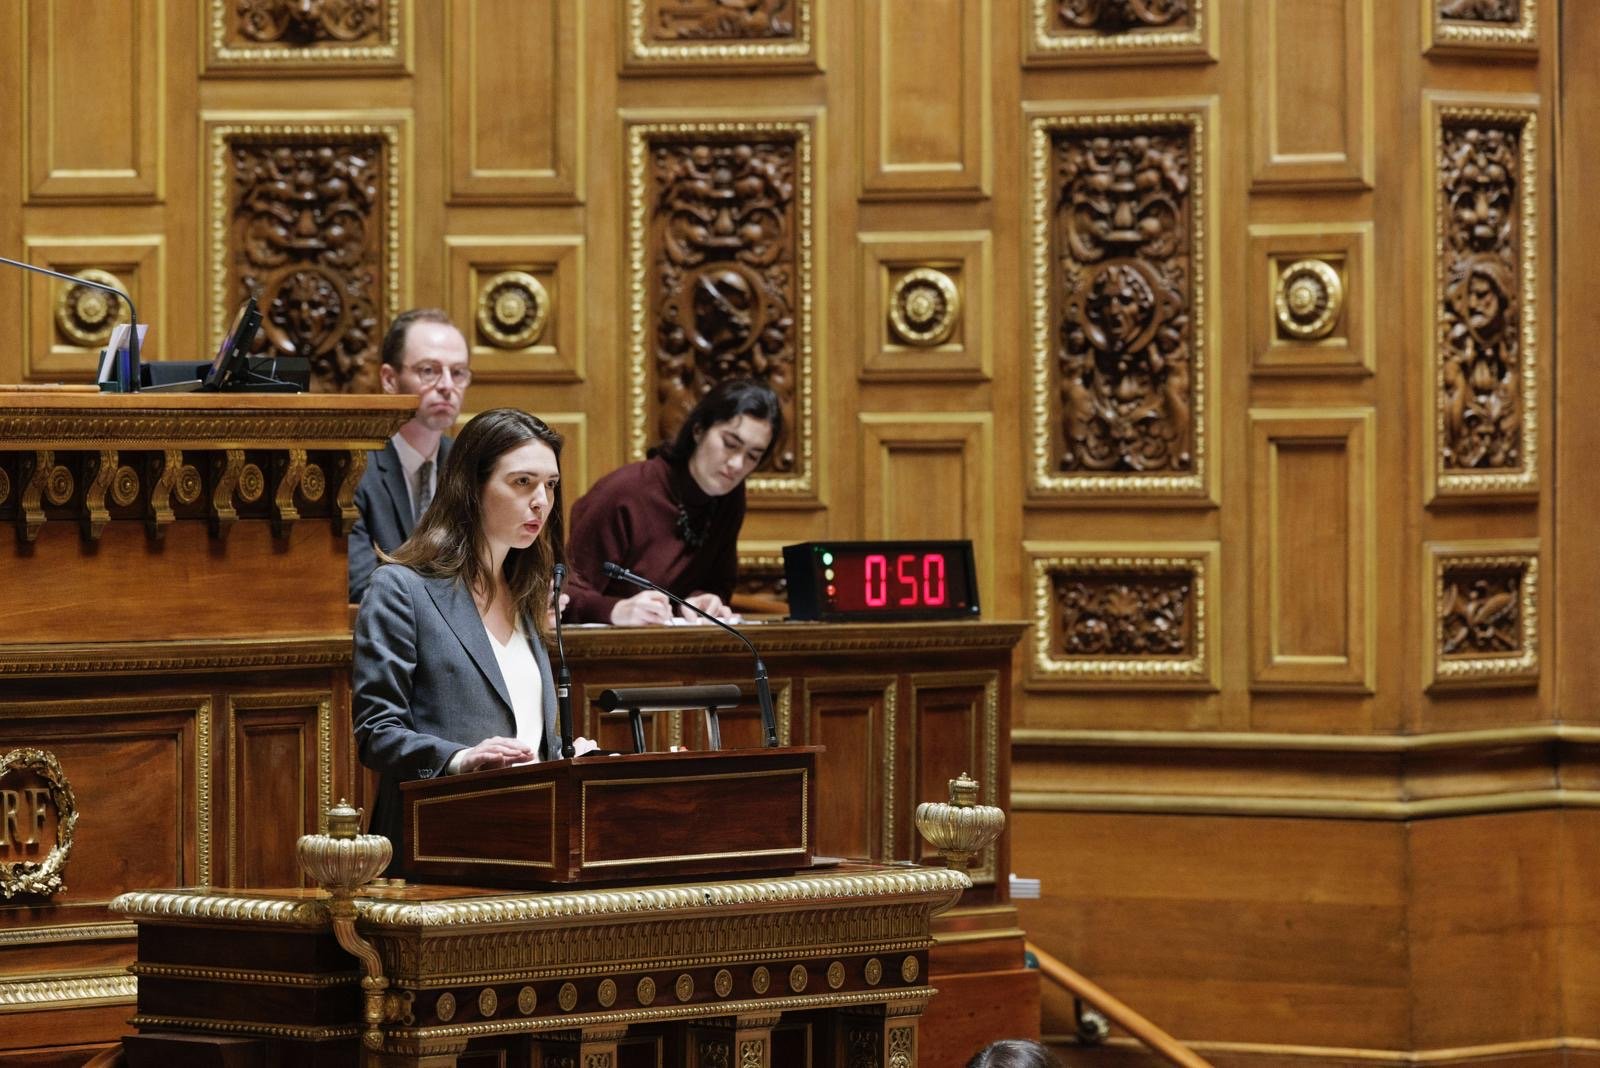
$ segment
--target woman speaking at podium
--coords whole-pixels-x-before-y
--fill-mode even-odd
[[[638,592],[615,578],[608,583],[601,566],[609,560],[650,579],[721,620],[737,620],[729,604],[737,575],[737,541],[745,513],[745,478],[759,467],[783,432],[780,400],[769,387],[750,378],[728,379],[711,389],[688,415],[674,441],[652,450],[649,457],[605,475],[572,507],[570,606],[566,617],[574,622],[637,625],[668,623],[673,617],[673,605],[659,591]],[[686,612],[684,617],[698,623],[698,617]]]
[[[542,421],[517,409],[487,410],[471,420],[457,438],[440,474],[434,499],[408,540],[376,568],[355,625],[352,720],[361,761],[381,775],[371,832],[385,834],[399,847],[402,820],[398,782],[553,758],[560,752],[555,691],[546,648],[554,570],[563,548],[559,460],[563,440]]]

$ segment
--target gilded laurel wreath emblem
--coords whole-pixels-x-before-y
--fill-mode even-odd
[[[8,817],[0,829],[8,837],[0,843],[0,856],[42,847],[53,836],[53,843],[41,859],[0,860],[0,896],[8,900],[16,896],[49,896],[64,890],[63,872],[73,843],[73,835],[78,816],[74,793],[54,753],[34,748],[19,748],[0,756],[0,797],[8,816],[14,811],[18,817],[14,825]]]

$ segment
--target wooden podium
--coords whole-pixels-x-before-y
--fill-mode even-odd
[[[401,783],[404,812],[401,870],[408,877],[473,885],[531,888],[637,880],[798,871],[811,866],[816,815],[815,781],[817,747],[591,756],[504,769]]]

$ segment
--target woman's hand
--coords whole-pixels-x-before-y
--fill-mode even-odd
[[[714,593],[702,593],[686,598],[687,602],[698,607],[708,614],[717,619],[731,624],[740,622],[740,617]],[[705,623],[704,618],[688,609],[680,608],[679,613],[688,621],[694,623]]]
[[[491,737],[461,752],[459,763],[453,762],[457,773],[494,769],[537,760],[537,753],[529,746],[513,738]]]
[[[629,626],[660,624],[669,623],[672,617],[672,604],[665,595],[657,591],[648,590],[617,602],[611,611],[611,622],[616,625]]]

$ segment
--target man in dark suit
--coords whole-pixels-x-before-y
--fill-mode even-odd
[[[407,539],[433,495],[439,471],[449,453],[452,440],[446,433],[459,417],[465,389],[471,384],[467,341],[442,310],[425,308],[406,311],[395,319],[382,343],[380,379],[384,393],[417,395],[418,411],[390,440],[384,449],[371,453],[354,501],[359,513],[348,542],[348,593],[351,603],[361,602],[377,563],[376,551],[392,552]]]

